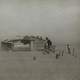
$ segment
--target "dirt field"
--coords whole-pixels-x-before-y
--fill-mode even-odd
[[[19,51],[15,52],[9,51],[10,52],[4,51],[1,50],[0,53],[0,80],[80,80],[80,56],[78,52],[77,58],[75,55],[75,57],[65,53],[64,56],[60,56],[59,59],[56,59],[54,54],[50,53],[52,54],[49,54],[43,55],[42,52],[33,51],[31,52],[27,52],[21,51],[23,52]]]

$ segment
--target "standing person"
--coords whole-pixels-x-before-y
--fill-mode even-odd
[[[67,49],[69,54],[71,54],[70,46],[71,45],[67,44]]]
[[[45,52],[49,54],[50,50],[50,47],[52,46],[52,42],[51,41],[47,36],[44,44],[44,48]]]
[[[49,50],[52,45],[52,41],[47,37],[46,36],[47,46]]]

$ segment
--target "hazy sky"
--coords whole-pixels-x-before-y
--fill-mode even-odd
[[[13,35],[18,34],[16,35],[21,34],[36,34],[47,35],[51,38],[54,39],[59,42],[80,42],[80,0],[0,0],[0,35],[2,39],[5,36]]]

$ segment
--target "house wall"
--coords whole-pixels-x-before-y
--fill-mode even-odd
[[[44,41],[40,40],[35,40],[33,44],[34,49],[36,50],[40,50],[44,49]]]
[[[21,43],[21,41],[14,42],[13,45],[12,50],[16,51],[14,50],[21,50],[19,51],[23,50],[27,50],[25,51],[32,50],[30,51],[36,50],[40,50],[44,49],[44,41],[42,40],[36,39],[32,41],[31,42],[30,46],[29,44],[23,45],[25,44]],[[2,47],[5,47],[7,45],[2,45]],[[7,46],[6,48],[8,48]]]

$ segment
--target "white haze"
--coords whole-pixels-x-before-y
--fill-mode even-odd
[[[80,43],[80,35],[79,37],[80,31],[79,33],[80,27],[80,7],[79,0],[0,0],[0,38],[3,39],[3,38],[12,37],[16,35],[23,35],[27,34],[40,35],[38,34],[45,36],[47,35],[48,36],[52,39],[55,39],[56,42],[58,42],[62,43],[67,42]]]

